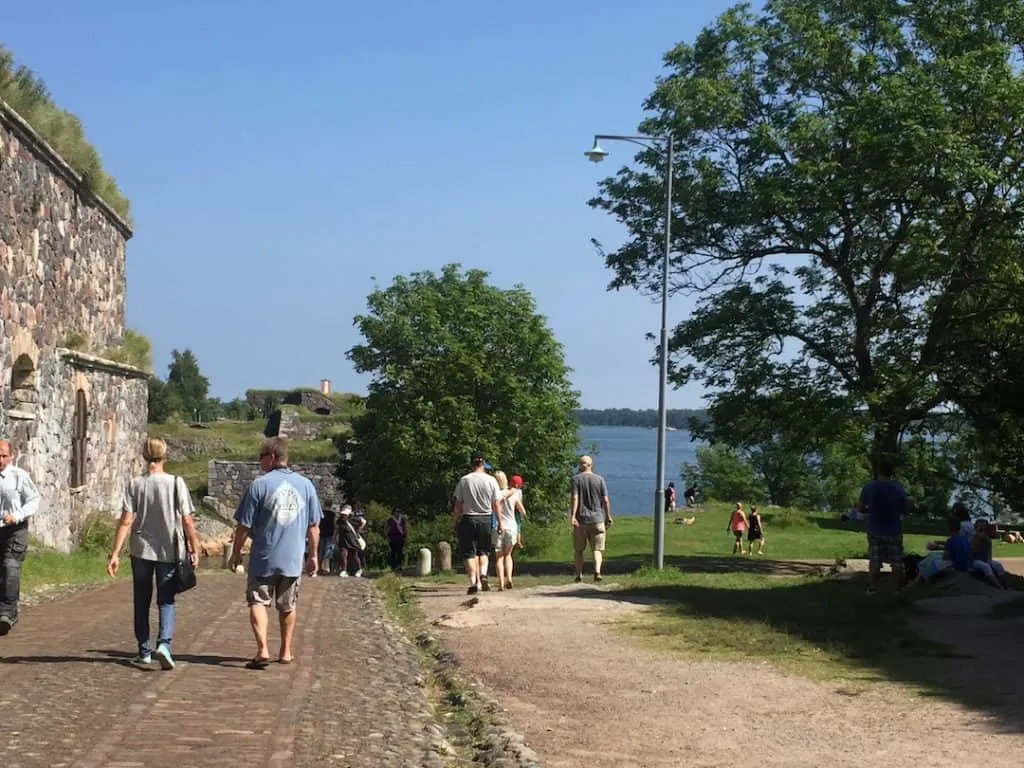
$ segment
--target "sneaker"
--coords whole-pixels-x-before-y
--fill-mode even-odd
[[[582,574],[577,574],[574,579],[574,583],[581,583],[582,581]]]
[[[152,663],[152,655],[148,654],[140,654],[133,658],[130,663],[135,666],[144,667],[149,667]]]
[[[16,619],[5,615],[0,617],[0,636],[8,634],[13,628],[16,622]]]
[[[484,592],[490,592],[490,587],[487,578],[481,578],[481,590]]]
[[[354,576],[357,578],[361,578],[363,574],[363,573],[362,569],[358,569],[355,573]]]
[[[166,644],[159,644],[156,650],[155,654],[162,669],[167,670],[171,670],[175,668],[175,663],[171,654],[170,650]]]
[[[472,584],[467,590],[467,594],[469,595],[473,595],[477,594],[478,590],[478,588],[476,584]]]
[[[604,579],[603,578],[601,574],[597,573],[595,573],[593,579],[595,583],[600,582]]]
[[[346,571],[342,571],[338,574],[340,578],[348,578],[350,574]]]

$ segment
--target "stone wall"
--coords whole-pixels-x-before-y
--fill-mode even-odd
[[[331,426],[330,422],[318,421],[303,421],[300,415],[293,411],[277,411],[280,415],[277,421],[277,430],[276,435],[292,440],[316,440],[320,438],[324,430]]]
[[[135,470],[147,413],[146,375],[140,370],[65,349],[74,336],[98,354],[121,343],[124,331],[126,242],[132,235],[130,227],[108,205],[89,194],[80,176],[15,113],[0,101],[0,435],[11,439],[18,454],[18,464],[31,471],[45,496],[45,509],[34,524],[34,534],[46,543],[66,550],[71,546],[80,518],[93,509],[117,511],[118,486]],[[72,452],[78,464],[77,488],[70,488]],[[74,430],[78,408],[79,428]]]
[[[81,353],[59,349],[56,364],[42,364],[39,373],[39,391],[46,394],[45,406],[37,414],[35,434],[24,451],[23,467],[31,473],[42,495],[44,508],[33,523],[32,534],[48,545],[67,552],[76,541],[83,519],[93,512],[106,512],[113,516],[120,515],[125,481],[143,470],[141,450],[147,431],[148,382],[146,373]],[[80,418],[85,429],[79,476],[75,477],[76,418]]]
[[[208,493],[223,511],[234,511],[247,486],[262,473],[258,462],[215,460],[209,461],[208,478]],[[336,509],[345,500],[340,480],[336,475],[338,465],[334,463],[293,463],[290,468],[308,477],[314,484],[324,507],[330,506]]]

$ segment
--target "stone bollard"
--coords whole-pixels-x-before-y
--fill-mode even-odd
[[[431,562],[432,554],[430,549],[426,548],[421,548],[419,552],[417,575],[421,577],[428,576],[431,574]]]
[[[439,572],[446,573],[452,571],[452,560],[451,545],[447,542],[443,541],[438,544],[439,556]]]
[[[222,559],[222,569],[230,569],[230,562],[232,547],[229,545],[224,548]]]

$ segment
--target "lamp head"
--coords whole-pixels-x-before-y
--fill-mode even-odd
[[[594,143],[591,149],[585,152],[585,155],[591,162],[598,163],[602,161],[608,156],[608,152],[601,147],[596,137]]]

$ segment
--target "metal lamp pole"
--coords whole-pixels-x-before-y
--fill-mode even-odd
[[[666,468],[667,401],[668,341],[667,314],[671,252],[672,194],[674,156],[674,140],[671,135],[651,136],[595,135],[593,148],[584,154],[594,163],[602,161],[609,154],[599,146],[601,140],[630,142],[660,151],[659,144],[665,145],[663,156],[666,160],[665,189],[664,254],[662,272],[659,366],[658,425],[657,446],[656,485],[654,503],[654,567],[660,570],[664,568],[664,551],[665,519],[664,493]]]

